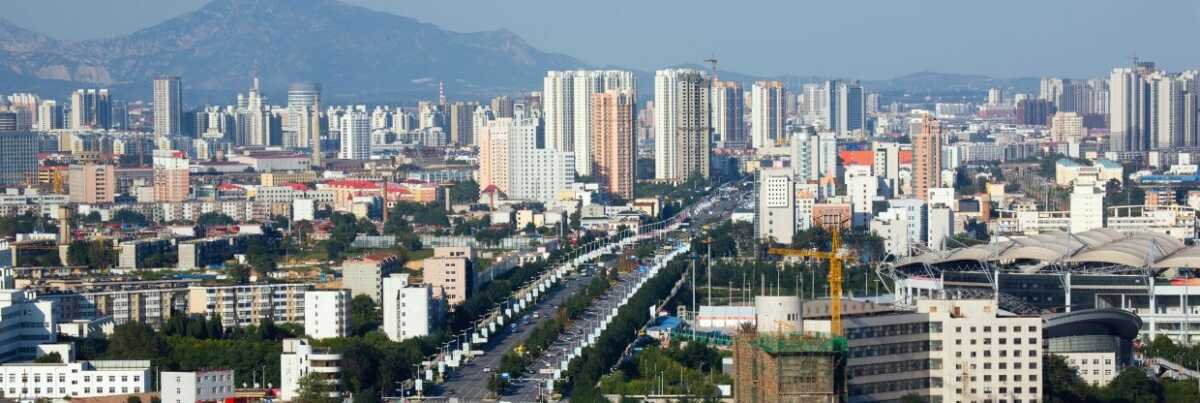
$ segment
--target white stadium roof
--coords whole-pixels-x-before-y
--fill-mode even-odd
[[[936,265],[953,262],[973,261],[1005,264],[1026,261],[1037,262],[1043,266],[1048,264],[1077,265],[1103,265],[1153,269],[1157,271],[1181,268],[1200,268],[1200,246],[1189,247],[1168,235],[1148,232],[1127,234],[1103,228],[1074,234],[1062,232],[1049,232],[1036,235],[1011,237],[996,242],[949,250],[932,252],[899,260],[892,267],[915,265]],[[1036,272],[1040,267],[1033,267]]]

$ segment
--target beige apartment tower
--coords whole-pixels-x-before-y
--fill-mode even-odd
[[[912,192],[917,199],[924,200],[928,199],[928,189],[941,187],[941,129],[940,122],[931,117],[924,117],[920,124],[920,131],[912,136],[914,150],[912,166],[913,173],[912,184]]]
[[[71,165],[69,172],[69,200],[74,203],[88,204],[107,203],[114,202],[116,188],[115,169],[110,165],[89,164]]]
[[[630,201],[634,196],[635,154],[634,125],[635,96],[627,91],[607,91],[602,93],[594,94],[592,100],[593,149],[594,173],[610,193]]]

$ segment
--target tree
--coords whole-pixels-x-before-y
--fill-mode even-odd
[[[130,396],[126,399],[126,403],[142,403],[142,402],[139,396],[133,395],[134,396]]]
[[[231,225],[237,223],[232,218],[222,213],[216,212],[210,212],[199,215],[196,220],[196,225],[207,226],[218,226]]]
[[[350,325],[352,334],[356,336],[362,336],[369,332],[378,328],[381,322],[380,313],[374,301],[368,296],[364,294],[360,294],[353,297],[351,304],[351,310]]]
[[[1116,401],[1135,403],[1155,403],[1159,401],[1158,397],[1161,393],[1161,386],[1152,379],[1148,377],[1145,371],[1139,368],[1130,367],[1120,372],[1105,388],[1107,398]]]
[[[133,210],[123,209],[114,213],[110,220],[110,222],[126,225],[139,226],[144,226],[148,224],[147,218],[142,214]]]
[[[168,350],[167,342],[147,324],[132,321],[115,327],[111,336],[107,355],[112,359],[135,360],[154,360],[159,359],[166,355]]]
[[[320,373],[313,372],[301,377],[298,381],[298,395],[294,402],[301,403],[336,403],[340,400],[331,396],[335,391],[334,387],[324,379]]]
[[[915,394],[907,394],[902,396],[899,403],[924,403],[928,400],[919,395]]]
[[[36,363],[63,363],[61,355],[57,352],[51,352],[51,353],[38,357],[33,361]]]

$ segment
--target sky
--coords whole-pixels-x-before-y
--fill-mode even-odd
[[[1078,78],[1103,77],[1112,67],[1128,65],[1134,55],[1173,71],[1200,68],[1200,56],[1195,41],[1200,35],[1200,1],[1190,0],[736,0],[342,0],[348,3],[407,16],[457,32],[510,29],[541,50],[572,55],[590,64],[650,70],[670,65],[697,63],[716,55],[720,69],[758,75],[810,75],[867,79],[885,79],[922,71],[988,75],[999,77],[1061,76]],[[122,35],[201,7],[208,0],[8,0],[3,17],[16,24],[60,39],[77,40]]]

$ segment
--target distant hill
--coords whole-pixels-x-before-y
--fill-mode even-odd
[[[76,42],[62,41],[20,27],[0,18],[0,92],[34,91],[50,97],[65,97],[71,89],[92,86],[111,87],[118,98],[149,98],[152,77],[162,74],[183,75],[187,104],[230,103],[236,93],[247,91],[256,64],[266,93],[275,103],[285,103],[285,91],[290,82],[317,81],[323,84],[325,98],[332,102],[405,102],[436,97],[439,80],[444,82],[450,99],[477,99],[540,88],[546,70],[590,67],[572,56],[539,51],[508,30],[461,33],[448,31],[414,19],[341,3],[335,0],[213,0],[200,9],[121,37]],[[985,76],[922,72],[892,79],[862,82],[869,91],[983,91],[992,86],[1037,90],[1037,79],[997,79]],[[795,75],[762,77],[721,70],[720,78],[746,83],[765,78],[779,79],[797,91],[802,84],[823,81],[824,77]],[[641,98],[649,98],[653,85],[653,71],[637,71]],[[693,64],[681,66],[707,70],[707,66]]]
[[[451,32],[410,18],[327,0],[214,0],[198,10],[124,36],[78,42],[59,41],[0,19],[0,89],[40,89],[57,82],[122,88],[147,97],[152,76],[163,74],[183,75],[190,102],[200,102],[194,98],[215,97],[214,101],[229,102],[234,93],[247,89],[256,62],[267,94],[282,97],[288,84],[298,81],[320,81],[330,100],[359,101],[436,96],[438,80],[444,81],[448,92],[464,98],[472,94],[487,94],[539,87],[545,70],[587,67],[581,61],[565,55],[542,52],[507,30],[466,33]]]

